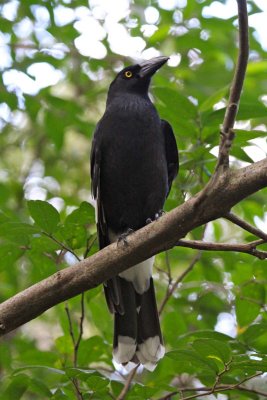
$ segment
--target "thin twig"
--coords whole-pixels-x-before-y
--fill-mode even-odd
[[[73,328],[72,321],[69,308],[67,302],[65,302],[64,306],[67,316],[69,327],[69,331],[73,345],[75,346],[75,338]]]
[[[130,388],[131,384],[133,380],[137,370],[139,366],[139,364],[137,364],[131,371],[127,378],[125,382],[125,384],[122,390],[118,396],[116,400],[124,400]]]
[[[170,264],[169,255],[168,251],[165,251],[165,258],[167,269],[168,280],[168,284],[171,285],[172,281],[172,277],[171,268]]]
[[[79,327],[79,334],[77,339],[74,343],[74,367],[77,367],[78,355],[79,347],[82,339],[83,333],[83,326],[85,314],[85,296],[84,291],[81,295],[81,299],[80,303],[81,309],[81,313]],[[87,240],[86,248],[84,252],[83,256],[84,260],[88,255],[96,239],[96,234],[94,237]]]
[[[169,279],[169,284],[164,298],[160,306],[158,311],[160,316],[166,304],[178,286],[189,273],[191,272],[195,265],[199,260],[201,256],[201,250],[199,250],[195,256],[194,256],[189,265],[183,272],[180,276],[178,276],[176,280],[172,285],[172,280]],[[205,224],[202,235],[202,239],[204,238],[206,229],[207,228],[207,224]]]
[[[267,234],[265,233],[261,230],[252,225],[238,217],[238,216],[231,212],[229,212],[223,217],[226,219],[237,225],[243,229],[264,240],[267,241]]]
[[[191,261],[189,265],[176,280],[169,289],[169,286],[166,293],[166,294],[160,306],[158,311],[159,313],[160,316],[166,304],[176,289],[177,287],[182,281],[188,274],[193,268],[199,259],[200,259],[202,251],[201,253],[200,249]]]
[[[75,350],[76,348],[76,342],[73,329],[72,321],[68,305],[67,301],[65,304],[65,310],[67,315],[69,327],[69,331],[73,345],[74,349],[74,361],[73,363],[75,368],[77,365],[77,351]],[[79,384],[79,380],[76,378],[72,378],[70,379],[74,387],[77,400],[83,400],[83,396],[80,390]]]
[[[77,378],[72,378],[70,379],[74,387],[76,396],[77,398],[77,400],[83,400],[83,396],[80,390],[79,386],[79,382]]]
[[[262,260],[267,259],[267,251],[257,250],[257,246],[267,242],[266,240],[260,239],[247,243],[238,244],[224,243],[219,243],[207,242],[196,240],[190,240],[180,239],[176,245],[178,246],[190,248],[195,249],[210,251],[225,251],[240,252],[250,254]]]
[[[56,243],[63,249],[64,249],[68,252],[72,254],[73,254],[73,256],[78,260],[76,261],[81,261],[81,260],[74,251],[65,245],[53,236],[53,235],[46,232],[42,231],[42,234],[46,236],[52,240]]]
[[[237,0],[238,11],[239,35],[239,51],[237,63],[230,91],[229,99],[224,118],[221,134],[221,139],[219,149],[218,164],[217,162],[216,171],[222,167],[223,170],[229,167],[229,152],[234,136],[233,129],[238,109],[247,66],[249,50],[248,25],[247,4],[246,0]]]
[[[196,393],[196,394],[181,398],[184,400],[190,400],[192,399],[209,395],[216,393],[237,389],[237,390],[246,391],[252,393],[258,394],[263,396],[267,396],[267,393],[262,392],[255,389],[250,389],[245,386],[242,386],[244,383],[250,380],[263,374],[265,372],[259,372],[245,378],[239,382],[235,384],[226,385],[226,384],[219,385],[215,388],[211,387],[194,387],[182,388],[182,389],[178,391],[178,390],[168,394],[158,399],[159,400],[171,400],[172,397],[180,393],[180,391],[185,392],[204,392],[202,393]]]
[[[83,325],[85,313],[85,303],[84,301],[85,297],[83,292],[81,295],[81,312],[79,328],[79,334],[75,344],[74,345],[74,367],[77,367],[78,353],[79,348],[83,333]]]

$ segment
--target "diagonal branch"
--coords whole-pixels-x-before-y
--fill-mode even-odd
[[[107,247],[90,257],[76,264],[58,272],[12,297],[0,305],[0,334],[5,334],[36,317],[55,305],[94,287],[100,284],[130,267],[160,252],[174,247],[178,241],[193,229],[215,219],[225,216],[233,206],[246,197],[267,186],[267,158],[237,171],[227,170],[221,174],[210,189],[209,196],[203,198],[202,203],[197,201],[202,192],[163,216],[158,220],[148,225],[128,237],[128,246],[113,244]]]
[[[248,59],[249,50],[248,27],[248,20],[246,0],[237,0],[239,29],[239,51],[237,63],[230,91],[229,99],[224,118],[221,134],[221,138],[219,150],[218,162],[216,168],[216,172],[220,169],[224,169],[229,167],[229,152],[234,136],[233,129],[239,105],[243,84],[245,77],[246,70]]]
[[[138,368],[140,365],[141,364],[137,364],[131,371],[127,377],[126,381],[125,382],[124,386],[120,393],[116,399],[117,400],[124,400],[129,390]]]

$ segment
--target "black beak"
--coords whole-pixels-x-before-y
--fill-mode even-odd
[[[151,59],[150,60],[139,63],[139,65],[141,68],[139,72],[139,76],[142,78],[146,77],[150,77],[160,68],[166,63],[169,58],[170,57],[161,56],[160,57],[156,57]]]

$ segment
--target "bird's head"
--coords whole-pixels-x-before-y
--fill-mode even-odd
[[[120,95],[124,93],[140,94],[142,95],[147,94],[151,78],[157,70],[167,62],[168,57],[161,56],[145,61],[139,63],[125,68],[119,72],[114,80],[111,84],[109,89],[108,98],[111,98],[117,95]]]

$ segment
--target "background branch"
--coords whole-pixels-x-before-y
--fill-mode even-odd
[[[177,246],[185,247],[195,249],[211,251],[232,251],[245,253],[253,255],[262,260],[267,258],[267,251],[262,251],[257,249],[257,246],[266,242],[265,240],[261,239],[248,243],[243,244],[234,243],[236,244],[226,243],[219,243],[207,242],[196,240],[186,240],[182,239],[177,242]]]
[[[265,241],[267,241],[267,234],[265,233],[261,230],[257,228],[245,221],[240,218],[231,212],[229,212],[228,214],[223,217],[226,219],[245,230],[262,239]]]
[[[157,400],[170,400],[175,395],[186,392],[198,392],[198,393],[185,397],[181,397],[182,400],[189,400],[210,395],[216,393],[223,392],[236,389],[241,391],[245,391],[252,394],[256,394],[264,396],[266,395],[266,393],[255,389],[251,389],[243,385],[245,383],[263,374],[263,372],[259,372],[242,379],[241,381],[234,384],[221,384],[217,386],[209,387],[185,387],[178,391],[175,391],[166,395]]]

